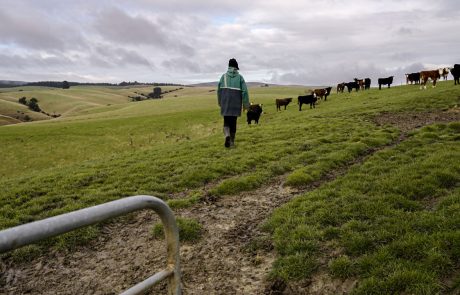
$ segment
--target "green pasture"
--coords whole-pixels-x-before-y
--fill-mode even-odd
[[[392,290],[391,283],[373,283],[379,275],[391,280],[398,271],[420,283],[406,289],[410,293],[419,290],[442,290],[441,279],[447,272],[428,273],[426,265],[412,266],[419,257],[394,258],[394,268],[378,269],[380,251],[393,259],[391,241],[405,243],[406,239],[419,239],[411,224],[420,216],[444,216],[445,224],[438,227],[436,239],[444,243],[456,243],[449,217],[437,203],[431,208],[423,207],[427,197],[447,202],[455,207],[458,179],[458,124],[439,125],[414,132],[407,141],[396,147],[387,147],[401,135],[395,126],[376,126],[372,118],[383,112],[422,112],[451,109],[460,103],[460,89],[449,82],[439,83],[437,88],[420,91],[417,86],[403,86],[357,93],[332,94],[326,102],[322,101],[312,111],[306,104],[299,113],[295,98],[305,93],[306,87],[255,87],[249,89],[251,102],[263,104],[264,112],[258,125],[247,125],[244,116],[239,120],[235,149],[223,148],[222,122],[213,88],[187,88],[167,94],[164,99],[129,103],[126,96],[145,90],[129,88],[76,87],[71,91],[34,88],[29,91],[0,90],[0,99],[14,103],[17,96],[36,97],[42,104],[64,110],[61,118],[0,127],[0,229],[124,197],[139,194],[153,195],[167,200],[172,207],[183,207],[198,202],[203,195],[223,196],[257,188],[279,175],[285,176],[287,185],[302,187],[312,183],[377,148],[384,149],[339,179],[295,200],[276,212],[266,227],[272,232],[279,257],[274,267],[272,276],[286,280],[307,279],[322,267],[338,278],[359,278],[361,282],[357,292]],[[93,237],[98,231],[93,229],[71,235],[55,243],[69,244]],[[442,269],[447,270],[459,265],[458,255],[449,253],[443,256]],[[294,97],[286,111],[276,112],[275,98]],[[327,265],[321,265],[322,250],[341,254],[328,257]],[[391,232],[402,221],[401,232]],[[429,185],[425,186],[417,177],[428,180]],[[407,183],[411,189],[403,191]],[[434,248],[443,246],[433,242]]]
[[[460,265],[460,122],[426,127],[412,134],[408,140],[395,147],[379,151],[363,164],[352,167],[346,175],[292,201],[275,212],[267,226],[273,233],[274,244],[279,256],[274,265],[272,276],[286,280],[309,279],[317,270],[325,270],[334,278],[359,280],[352,294],[446,294],[452,289],[458,288],[460,281],[456,271]],[[448,283],[453,278],[454,282]]]

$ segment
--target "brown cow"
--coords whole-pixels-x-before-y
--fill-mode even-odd
[[[444,79],[442,80],[446,80],[448,79],[448,75],[450,70],[449,68],[443,68],[439,69],[440,76]]]
[[[285,98],[281,99],[276,99],[276,104],[277,112],[279,109],[279,111],[281,110],[281,106],[284,106],[286,111],[287,104],[288,105],[292,100],[292,98]]]
[[[440,80],[440,74],[439,70],[431,70],[429,71],[422,71],[420,72],[420,76],[421,84],[420,89],[422,89],[422,86],[425,90],[426,88],[426,84],[429,78],[430,79],[434,82],[433,83],[432,88],[436,87],[436,83],[439,78]]]
[[[365,89],[364,84],[365,86],[364,79],[360,79],[354,78],[354,80],[358,85],[360,89],[360,90],[364,90]]]
[[[327,96],[330,95],[330,90],[331,92],[332,87],[326,87],[328,88],[316,89],[312,92],[318,97],[321,99],[323,99],[323,96],[325,101],[327,100]]]
[[[337,86],[337,93],[341,92],[342,93],[343,93],[345,86],[345,82],[341,82],[343,83],[339,83]]]

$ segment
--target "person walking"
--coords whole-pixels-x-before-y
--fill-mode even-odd
[[[241,116],[241,112],[242,106],[246,111],[249,107],[249,96],[247,87],[243,76],[239,74],[239,68],[236,59],[232,58],[229,61],[227,73],[223,74],[218,84],[217,92],[218,100],[218,104],[222,115],[224,119],[224,125],[223,130],[225,138],[224,147],[234,147],[237,123],[237,117]]]

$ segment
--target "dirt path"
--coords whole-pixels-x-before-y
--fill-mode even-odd
[[[267,282],[267,276],[276,257],[266,233],[261,232],[259,227],[271,214],[274,210],[294,197],[311,190],[345,173],[351,165],[359,163],[378,150],[369,150],[366,154],[337,170],[324,175],[322,179],[301,189],[290,188],[283,185],[284,176],[277,178],[265,186],[254,191],[204,201],[189,208],[176,211],[177,216],[196,219],[205,228],[201,240],[195,244],[183,243],[180,251],[183,279],[183,294],[278,294],[276,290],[286,290],[286,286],[277,286],[277,282]],[[166,254],[164,242],[153,239],[150,230],[152,226],[158,219],[153,212],[141,212],[130,219],[105,226],[100,237],[88,246],[69,253],[55,252],[35,260],[30,263],[14,264],[10,261],[1,265],[1,270],[4,275],[1,279],[5,294],[116,294],[143,280],[164,266]],[[250,246],[256,239],[264,244],[256,250],[251,250]],[[152,290],[152,294],[165,293],[165,286],[161,285]]]
[[[204,231],[202,239],[196,244],[185,243],[181,245],[181,258],[183,278],[184,294],[254,294],[263,293],[266,284],[264,280],[274,259],[274,254],[268,250],[250,251],[246,248],[254,237],[260,236],[258,225],[270,215],[273,210],[293,197],[298,191],[281,186],[281,178],[258,190],[234,196],[228,196],[204,203],[200,203],[190,208],[175,212],[179,216],[196,219],[202,224]],[[149,231],[157,219],[153,212],[141,212],[134,217],[129,224],[117,222],[104,227],[104,233],[88,247],[81,248],[69,253],[52,253],[28,263],[16,264],[10,262],[2,263],[2,278],[3,292],[10,294],[107,294],[118,293],[151,275],[165,265],[165,249],[164,242],[153,239]],[[160,291],[162,285],[152,292]]]
[[[283,186],[284,176],[278,178],[263,187],[251,192],[245,192],[238,195],[205,200],[189,208],[176,211],[176,216],[197,219],[203,227],[204,231],[200,241],[193,244],[184,242],[181,246],[181,257],[184,294],[277,294],[276,290],[294,294],[298,292],[312,294],[341,293],[352,288],[353,282],[331,282],[328,277],[317,276],[303,285],[277,286],[278,282],[267,282],[267,275],[276,256],[266,234],[261,232],[259,227],[271,214],[273,210],[295,197],[313,189],[342,175],[353,165],[360,164],[369,156],[377,151],[397,144],[405,138],[403,133],[401,137],[389,145],[372,150],[337,170],[324,175],[321,180],[301,189],[295,189]],[[101,235],[87,246],[68,253],[54,252],[25,263],[14,263],[9,260],[0,262],[0,294],[116,294],[134,285],[164,267],[166,255],[164,241],[153,239],[150,230],[158,220],[154,213],[143,211],[129,218],[109,224],[103,227]],[[460,121],[460,112],[444,112],[443,115],[432,115],[412,118],[413,123],[408,123],[403,118],[409,116],[386,114],[376,118],[376,124],[394,124],[402,130],[409,130],[415,127],[435,122]],[[250,246],[256,240],[261,241],[269,241],[256,250],[250,250]],[[152,294],[165,294],[165,284],[152,289]]]

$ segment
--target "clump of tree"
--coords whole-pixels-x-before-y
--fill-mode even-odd
[[[186,85],[171,83],[159,83],[155,82],[151,83],[147,82],[140,82],[136,81],[132,82],[128,81],[128,82],[124,81],[119,83],[90,83],[86,82],[80,83],[81,82],[56,81],[40,81],[36,82],[30,82],[21,84],[21,86],[40,86],[57,88],[61,88],[68,89],[63,87],[66,82],[68,83],[69,87],[78,86],[78,85],[85,86],[143,86],[148,85],[155,86],[179,86],[183,87]],[[4,86],[7,87],[14,87],[9,85]],[[0,84],[1,86],[5,84]]]
[[[38,86],[49,87],[67,89],[71,87],[71,86],[75,86],[81,84],[77,82],[59,81],[40,81],[38,82],[31,82],[26,84],[26,86]],[[64,88],[67,87],[68,85],[68,88]]]
[[[38,100],[35,98],[31,98],[27,104],[28,107],[33,111],[37,112],[41,112],[41,110],[38,104]]]
[[[27,98],[25,97],[21,97],[18,101],[20,104],[27,105]]]
[[[152,98],[156,99],[158,98],[162,98],[162,94],[161,87],[155,87],[153,90],[153,92],[148,94],[149,97]]]
[[[118,86],[134,86],[147,85],[151,85],[156,87],[159,86],[185,86],[181,84],[169,83],[156,83],[158,82],[150,83],[140,82],[136,81],[132,82],[128,81],[129,82],[123,81],[119,83]]]
[[[144,100],[145,99],[141,96],[129,96],[133,102],[140,101]]]
[[[17,101],[20,103],[24,105],[28,106],[29,109],[36,112],[41,112],[41,110],[38,104],[38,100],[35,98],[31,98],[28,102],[26,97],[22,97]]]
[[[180,90],[184,89],[185,88],[181,87],[174,89],[163,91],[162,92],[161,87],[156,86],[158,87],[153,88],[153,92],[149,93],[146,96],[144,93],[134,92],[139,95],[137,96],[129,96],[133,102],[146,100],[147,99],[156,99],[163,98],[163,95],[169,93]],[[177,95],[174,95],[174,97],[177,97]]]
[[[53,118],[56,118],[61,116],[61,114],[56,114],[54,111],[53,114],[50,114],[42,110],[41,109],[38,104],[38,100],[36,98],[32,98],[28,101],[26,97],[22,97],[17,101],[21,104],[25,105],[31,110],[37,112],[41,112],[41,113]]]

